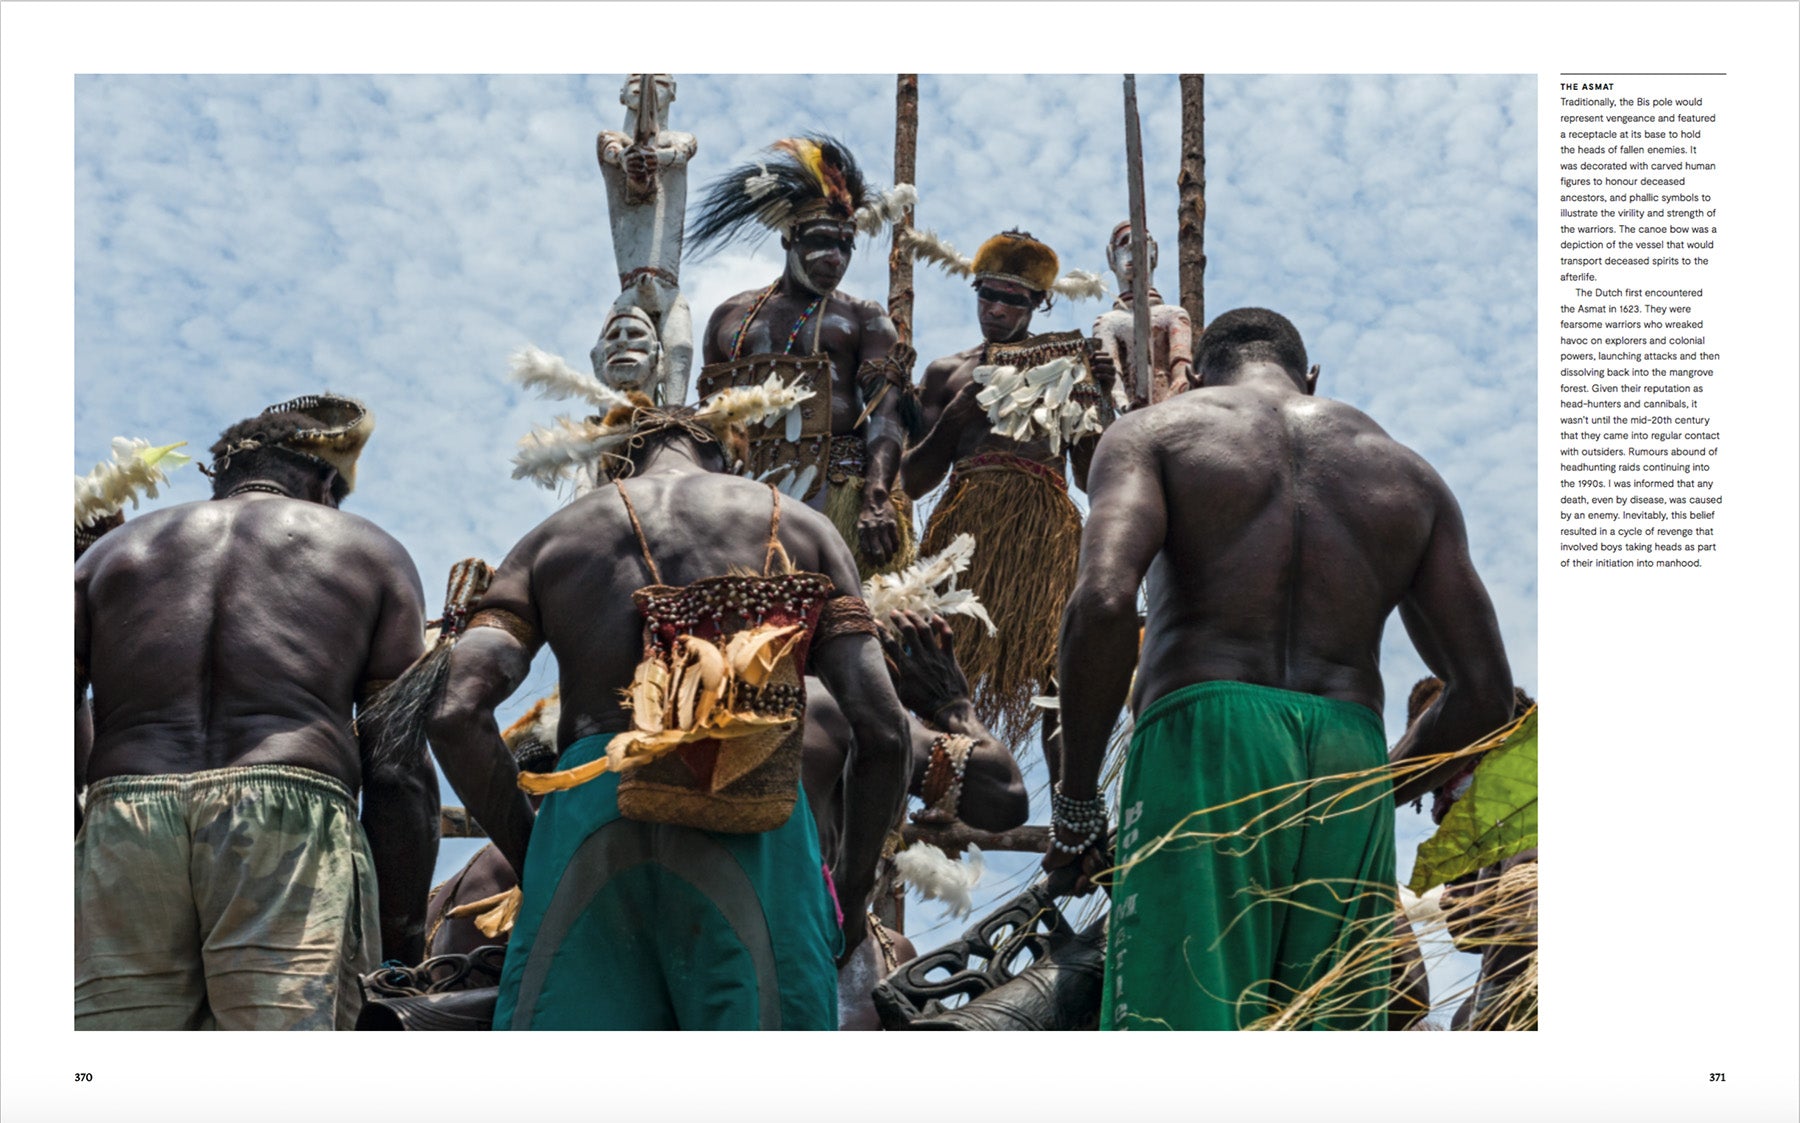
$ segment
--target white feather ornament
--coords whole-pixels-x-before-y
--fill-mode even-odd
[[[952,275],[969,276],[973,268],[972,259],[963,256],[955,247],[937,235],[934,230],[903,229],[898,234],[899,242],[912,250],[915,258],[936,264]]]
[[[1106,283],[1099,274],[1077,269],[1057,281],[1052,287],[1057,294],[1073,299],[1098,299],[1104,297],[1107,291]]]
[[[173,451],[186,445],[185,441],[153,448],[147,440],[120,436],[111,441],[112,461],[99,463],[87,476],[74,478],[75,526],[80,528],[117,513],[129,500],[135,510],[140,496],[158,498],[157,485],[168,483],[166,472],[190,462],[192,458]]]
[[[973,590],[956,588],[956,577],[968,569],[976,544],[973,535],[958,534],[944,550],[933,556],[919,560],[897,573],[871,577],[863,587],[864,598],[877,621],[886,621],[894,611],[907,611],[925,615],[965,615],[979,620],[987,629],[990,636],[997,634],[997,628]]]
[[[523,388],[534,391],[551,400],[582,399],[597,407],[602,414],[618,406],[630,407],[631,403],[625,395],[605,385],[592,375],[577,370],[560,358],[529,344],[510,356],[509,376]]]
[[[984,874],[984,859],[978,847],[969,846],[964,860],[960,862],[952,859],[936,846],[922,842],[917,843],[896,855],[894,862],[897,873],[914,887],[924,900],[941,900],[952,914],[959,918],[968,916],[973,910],[972,892]]]
[[[915,187],[908,184],[901,184],[880,194],[871,202],[857,209],[854,216],[857,229],[863,234],[872,236],[878,234],[884,226],[901,221],[906,208],[917,205],[918,197]]]
[[[607,428],[588,421],[575,422],[565,416],[556,417],[551,426],[534,428],[521,439],[514,457],[512,479],[529,479],[541,486],[552,490],[582,466],[624,442],[630,434],[629,426]]]

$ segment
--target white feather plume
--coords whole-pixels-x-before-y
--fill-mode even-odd
[[[973,261],[963,255],[952,245],[937,235],[933,230],[903,229],[898,234],[900,242],[911,250],[915,257],[937,265],[953,276],[970,276],[973,269]]]
[[[1100,299],[1106,295],[1107,287],[1103,277],[1096,273],[1076,269],[1057,281],[1052,287],[1057,294],[1076,300],[1089,299]]]
[[[973,909],[972,892],[979,882],[984,871],[984,859],[978,847],[969,846],[964,860],[960,862],[952,859],[936,846],[923,842],[918,842],[895,856],[895,868],[901,878],[911,884],[924,900],[942,900],[952,914],[959,918],[968,916]]]
[[[120,437],[111,441],[112,461],[99,463],[87,476],[74,478],[75,527],[83,527],[119,512],[128,499],[136,509],[140,494],[149,498],[158,498],[157,485],[168,483],[165,469],[177,468],[191,461],[191,457],[172,451],[186,445],[185,441],[153,448],[146,439]]]
[[[540,486],[552,489],[582,466],[622,443],[630,435],[629,425],[608,428],[589,421],[573,421],[565,416],[558,416],[550,426],[533,428],[520,441],[513,461],[512,479],[529,478]]]
[[[592,375],[573,368],[562,359],[531,345],[526,345],[510,357],[509,376],[524,389],[532,390],[551,400],[582,399],[597,407],[602,414],[617,406],[631,406],[626,396],[605,385]]]
[[[695,415],[696,420],[722,420],[728,423],[751,426],[764,424],[789,413],[805,401],[816,396],[815,392],[799,386],[799,378],[790,384],[783,384],[778,374],[772,374],[762,384],[727,388],[713,395],[700,406]]]
[[[900,184],[887,191],[878,194],[872,201],[857,209],[854,216],[857,228],[861,233],[872,236],[879,233],[886,225],[899,222],[903,218],[906,208],[918,205],[918,196],[915,188],[909,184]]]
[[[897,573],[873,576],[864,584],[863,595],[876,621],[886,621],[894,611],[907,611],[925,615],[965,615],[975,618],[985,625],[990,636],[997,634],[997,628],[973,590],[956,588],[956,578],[970,566],[976,542],[972,534],[958,534],[944,550],[933,556],[919,560]]]

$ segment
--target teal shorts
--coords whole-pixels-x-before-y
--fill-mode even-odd
[[[837,1029],[837,959],[843,939],[820,854],[816,826],[803,795],[785,824],[766,833],[732,834],[622,819],[617,804],[618,776],[609,772],[588,783],[546,796],[535,820],[522,883],[523,900],[508,946],[494,1021],[495,1029]],[[568,769],[601,757],[613,734],[600,734],[577,741],[562,755],[558,767]]]

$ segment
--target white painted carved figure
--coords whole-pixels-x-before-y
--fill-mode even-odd
[[[1151,316],[1150,387],[1137,386],[1133,352],[1134,330],[1133,303],[1134,264],[1130,243],[1130,222],[1120,222],[1113,230],[1107,250],[1107,262],[1117,279],[1118,294],[1112,309],[1097,318],[1092,332],[1112,359],[1120,375],[1115,386],[1115,402],[1121,411],[1156,403],[1187,389],[1193,369],[1194,331],[1188,312],[1178,304],[1165,304],[1152,283],[1157,260],[1157,243],[1146,234],[1146,276]],[[1119,400],[1129,387],[1129,402]]]
[[[613,310],[632,305],[647,313],[661,343],[654,384],[643,387],[660,404],[680,404],[686,397],[693,352],[691,314],[679,288],[687,186],[687,166],[697,147],[694,135],[668,129],[669,109],[677,91],[671,74],[632,74],[621,89],[620,100],[627,110],[622,132],[602,131],[597,137],[597,155],[606,187],[614,251],[622,289]],[[603,368],[604,334],[591,353],[596,375],[611,383],[611,377]]]

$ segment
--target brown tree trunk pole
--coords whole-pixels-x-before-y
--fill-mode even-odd
[[[1178,181],[1178,259],[1180,302],[1189,315],[1197,338],[1205,323],[1203,278],[1206,262],[1204,250],[1205,195],[1204,112],[1204,75],[1184,74],[1179,77],[1182,109],[1181,163]]]
[[[902,837],[907,845],[922,841],[936,846],[948,853],[956,853],[974,844],[985,851],[1047,852],[1049,848],[1050,827],[1038,825],[1024,825],[1004,831],[984,831],[958,821],[944,824],[906,824],[902,829]]]
[[[1148,257],[1141,136],[1134,75],[1128,74],[1124,76],[1124,105],[1131,225],[1131,251],[1133,266],[1133,357],[1135,392],[1148,394],[1152,379],[1151,356]]]
[[[898,334],[900,343],[910,344],[913,336],[911,320],[914,302],[912,252],[902,245],[898,230],[914,227],[913,208],[908,207],[901,221],[897,223],[889,257],[890,285],[888,312]],[[899,74],[897,84],[894,183],[915,185],[918,118],[918,76],[914,74]]]

